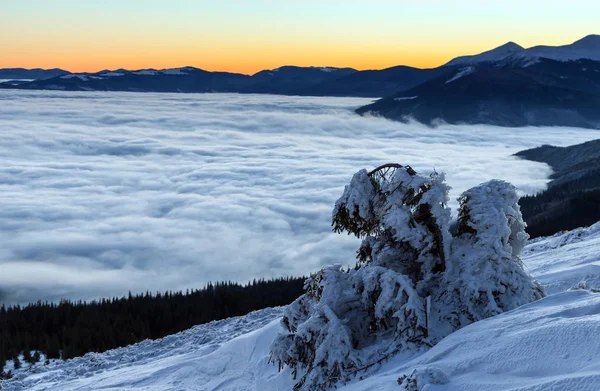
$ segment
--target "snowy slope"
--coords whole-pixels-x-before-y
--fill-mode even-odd
[[[445,64],[447,66],[469,65],[484,62],[493,62],[500,61],[514,54],[522,52],[526,49],[513,42],[509,42],[491,50],[475,55],[471,55],[458,57]]]
[[[600,222],[596,224],[588,228],[580,228],[545,238],[538,238],[531,241],[522,254],[529,273],[536,277],[545,287],[548,294],[552,294],[564,291],[582,282],[586,282],[589,288],[600,288]]]
[[[526,248],[523,259],[527,269],[543,283],[551,295],[543,300],[469,326],[450,335],[429,351],[400,355],[362,375],[364,380],[358,379],[338,390],[346,391],[369,390],[400,390],[396,380],[402,375],[409,375],[417,371],[419,390],[435,391],[466,390],[515,390],[526,391],[600,390],[600,339],[594,337],[600,333],[600,295],[584,290],[566,290],[584,280],[591,287],[600,287],[598,272],[600,268],[600,222],[594,226],[531,241]],[[14,379],[3,383],[4,390],[259,390],[291,390],[293,383],[287,371],[278,373],[277,368],[268,363],[269,345],[280,328],[278,321],[282,309],[266,309],[245,316],[198,326],[187,331],[155,341],[149,341],[100,354],[91,354],[63,363],[53,363],[48,366],[38,365],[32,371],[18,373]]]
[[[600,35],[589,35],[571,44],[559,46],[547,46],[541,45],[525,49],[514,42],[510,42],[491,50],[475,55],[457,57],[444,65],[447,66],[459,66],[469,65],[486,62],[496,62],[504,60],[520,60],[522,64],[529,65],[535,63],[536,58],[544,58],[559,61],[568,61],[582,59],[588,59],[596,61],[600,61]]]
[[[559,61],[567,61],[581,59],[588,59],[598,61],[600,61],[600,35],[589,35],[569,45],[557,46],[537,46],[529,48],[522,52],[516,53],[515,58],[525,58],[529,59],[540,58],[546,58]]]
[[[147,340],[132,346],[112,350],[101,354],[93,353],[61,363],[52,363],[46,367],[39,362],[31,372],[21,372],[2,384],[2,390],[90,390],[98,389],[113,390],[212,390],[255,389],[254,385],[275,372],[267,362],[268,348],[271,340],[279,328],[279,320],[283,308],[272,308],[254,312],[244,316],[209,323],[154,341]]]

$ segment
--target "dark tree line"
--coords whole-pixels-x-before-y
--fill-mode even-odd
[[[521,198],[520,203],[522,214],[528,225],[527,230],[531,237],[546,236],[552,235],[558,232],[584,226],[588,226],[600,221],[600,169],[592,169],[577,178],[562,182],[555,180],[546,191],[536,195]]]
[[[592,225],[600,220],[600,157],[599,153],[600,139],[564,148],[546,145],[517,153],[520,157],[534,161],[543,162],[551,166],[554,171],[547,190],[534,196],[520,198],[520,202],[522,214],[528,226],[527,231],[533,237],[553,235],[561,231]]]
[[[532,238],[543,236],[549,236],[565,230],[571,230],[580,227],[589,226],[600,221],[600,190],[594,190],[592,191],[579,191],[563,199],[557,198],[555,204],[546,203],[539,205],[533,205],[543,211],[534,217],[536,218],[529,219],[527,231]],[[542,213],[546,211],[551,213]]]
[[[89,302],[64,300],[59,303],[38,302],[24,306],[0,306],[0,370],[7,360],[15,360],[22,352],[26,360],[30,357],[32,362],[37,356],[33,352],[41,351],[49,358],[60,358],[67,359],[83,355],[89,352],[101,352],[135,343],[147,339],[154,339],[185,330],[196,325],[233,316],[243,315],[254,310],[289,304],[303,293],[304,278],[289,277],[271,280],[256,280],[245,285],[230,282],[210,283],[201,289],[183,292],[148,293]]]

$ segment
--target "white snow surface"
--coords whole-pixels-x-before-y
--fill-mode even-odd
[[[513,42],[508,42],[508,43],[488,51],[475,55],[471,55],[458,57],[445,64],[446,66],[467,65],[483,62],[493,62],[502,60],[516,53],[520,53],[526,49]]]
[[[176,68],[161,70],[161,73],[168,75],[186,75],[190,74],[188,72],[194,69],[189,67],[188,67],[185,67],[181,68]]]
[[[140,75],[153,76],[158,74],[160,72],[156,70],[138,70],[140,71],[136,71],[132,72],[133,74]]]
[[[28,81],[33,81],[36,79],[0,79],[0,83],[9,82],[19,82],[23,81],[30,82]]]
[[[412,96],[408,97],[397,97],[393,99],[396,101],[412,100],[418,98],[418,96]]]
[[[461,78],[474,72],[475,72],[475,67],[471,66],[469,66],[459,70],[454,76],[445,83],[446,84],[450,83]]]
[[[522,255],[525,260],[528,272],[536,277],[549,294],[561,292],[574,286],[581,282],[585,282],[590,288],[600,288],[600,222],[592,226],[557,234],[551,237],[531,240],[524,250]]]
[[[544,299],[468,326],[448,336],[430,350],[404,353],[368,370],[348,384],[337,388],[342,391],[377,390],[400,390],[396,380],[403,375],[412,375],[416,378],[419,391],[494,391],[498,390],[527,391],[595,391],[600,389],[600,339],[594,337],[600,332],[600,294],[580,289],[570,289],[573,282],[587,281],[588,287],[598,287],[598,277],[591,272],[600,264],[600,222],[593,226],[534,240],[527,245],[523,260],[527,269],[544,284],[551,295]],[[268,363],[269,345],[281,328],[278,322],[283,309],[274,308],[254,312],[242,317],[213,322],[155,341],[149,341],[99,354],[92,353],[66,362],[54,362],[47,366],[40,364],[17,373],[13,379],[2,383],[3,390],[17,391],[24,390],[201,390],[242,391],[292,390],[293,382],[288,371],[277,372],[277,367]]]
[[[468,65],[485,62],[494,62],[509,59],[520,60],[525,67],[535,64],[539,58],[545,58],[560,61],[570,61],[582,59],[587,59],[600,61],[600,35],[589,35],[571,44],[559,46],[547,46],[543,45],[531,47],[526,49],[512,42],[503,45],[494,49],[475,55],[457,57],[446,64],[446,66],[464,65]]]
[[[525,58],[529,59],[542,58],[546,58],[561,61],[569,61],[581,59],[588,59],[598,61],[600,61],[600,35],[590,35],[569,45],[557,46],[536,46],[528,49],[515,55],[516,58]]]

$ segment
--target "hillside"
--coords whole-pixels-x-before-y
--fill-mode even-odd
[[[567,62],[545,59],[541,59],[534,64],[525,67],[518,63],[484,63],[461,68],[448,75],[441,76],[413,88],[380,100],[372,104],[359,108],[356,113],[378,115],[394,120],[406,121],[411,118],[426,124],[434,124],[439,121],[455,124],[488,124],[502,126],[570,126],[590,128],[600,128],[600,62],[588,60],[579,60]]]
[[[31,79],[40,79],[22,83],[0,83],[0,88],[43,90],[86,91],[126,91],[149,92],[228,92],[294,95],[378,97],[388,95],[404,89],[413,87],[434,77],[448,72],[447,68],[423,69],[401,66],[380,70],[357,71],[351,68],[311,67],[285,66],[270,70],[264,70],[252,75],[223,72],[211,72],[192,67],[188,67],[158,70],[154,69],[130,70],[122,69],[93,73],[60,74],[55,77],[45,78],[31,77]]]
[[[47,79],[62,76],[70,73],[65,70],[56,68],[54,69],[43,69],[37,68],[33,69],[17,68],[2,68],[0,71],[0,80],[19,80],[17,79],[26,80]]]
[[[0,88],[15,89],[80,91],[126,91],[149,92],[185,92],[189,93],[222,92],[255,93],[314,96],[337,96],[380,97],[392,94],[400,90],[414,87],[437,76],[452,71],[446,67],[427,69],[400,66],[379,70],[358,71],[350,68],[283,66],[275,69],[264,70],[251,75],[223,72],[211,72],[192,67],[175,68],[158,70],[154,69],[128,70],[122,69],[108,70],[92,73],[57,74],[52,77],[29,77],[36,80],[19,83],[0,83]]]
[[[582,59],[600,61],[600,35],[591,34],[570,44],[558,46],[549,46],[541,45],[528,48],[527,49],[513,42],[509,42],[494,49],[479,54],[457,57],[446,64],[446,66],[460,66],[471,65],[484,62],[496,62],[504,60],[511,61],[523,61],[527,63],[533,63],[542,58],[550,59],[558,61],[568,61]]]
[[[193,67],[165,69],[105,70],[98,72],[31,76],[27,82],[0,82],[0,88],[11,89],[78,91],[116,91],[205,93],[222,92],[317,96],[343,96],[384,98],[374,103],[357,109],[356,113],[380,116],[397,121],[415,120],[431,125],[443,122],[454,124],[488,124],[502,126],[570,126],[600,129],[600,35],[589,35],[569,45],[524,48],[516,43],[510,42],[479,54],[460,56],[437,68],[422,69],[401,65],[379,70],[357,70],[352,68],[284,66],[260,71],[253,75],[224,72],[212,72]]]
[[[589,35],[569,45],[559,46],[537,46],[526,49],[513,42],[479,54],[457,57],[443,66],[448,72],[414,87],[398,92],[357,110],[358,115],[374,115],[405,122],[413,120],[432,125],[442,122],[454,124],[487,124],[501,126],[570,126],[600,129],[600,35]]]
[[[519,152],[515,155],[525,159],[546,163],[554,170],[547,190],[534,196],[523,197],[520,202],[524,218],[528,224],[528,232],[533,236],[551,235],[560,231],[593,224],[600,220],[600,139],[568,147],[557,147],[546,145],[532,149]]]
[[[397,379],[403,375],[417,374],[419,391],[497,390],[592,391],[600,388],[600,342],[590,336],[600,332],[600,295],[586,290],[567,290],[583,280],[592,288],[600,284],[597,271],[600,261],[597,249],[600,244],[600,223],[590,227],[532,241],[525,248],[523,259],[527,269],[544,285],[549,297],[507,313],[470,325],[450,335],[430,350],[397,355],[390,360],[361,373],[361,377],[337,389],[345,391],[370,390],[399,390]],[[31,370],[20,370],[13,379],[2,383],[5,390],[84,390],[95,389],[128,390],[291,390],[293,382],[287,370],[280,373],[268,361],[269,344],[280,330],[279,319],[282,309],[267,309],[244,316],[211,323],[155,341],[148,341],[102,354],[91,354],[62,363],[54,362],[46,366],[39,364]]]

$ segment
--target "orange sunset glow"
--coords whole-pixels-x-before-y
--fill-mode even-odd
[[[190,66],[206,69],[251,74],[263,69],[270,69],[284,65],[352,67],[358,69],[379,69],[401,64],[423,68],[438,66],[459,55],[477,53],[512,40],[525,47],[537,44],[566,44],[585,35],[596,25],[600,6],[590,3],[588,12],[577,11],[577,23],[556,25],[556,20],[571,12],[569,7],[544,8],[545,18],[533,17],[541,12],[538,4],[520,5],[520,13],[511,13],[509,7],[484,6],[474,1],[460,8],[438,1],[416,2],[395,2],[379,0],[368,3],[350,3],[331,0],[323,2],[225,1],[216,3],[200,1],[175,1],[167,3],[155,1],[106,1],[94,4],[65,0],[50,2],[24,0],[3,5],[3,22],[0,26],[0,67],[51,68],[58,67],[77,72],[122,68],[133,69]]]

